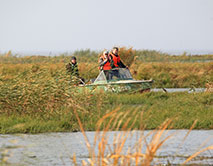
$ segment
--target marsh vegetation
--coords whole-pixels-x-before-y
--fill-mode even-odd
[[[157,127],[167,118],[173,118],[173,129],[190,128],[194,120],[198,120],[195,129],[213,129],[213,97],[211,92],[195,93],[190,93],[185,92],[173,93],[153,92],[141,94],[129,94],[79,93],[71,83],[70,78],[65,69],[65,65],[70,59],[69,53],[54,57],[30,56],[19,57],[11,54],[0,55],[1,64],[0,69],[0,133],[32,133],[56,131],[76,131],[80,130],[79,126],[73,113],[73,109],[77,108],[79,113],[80,118],[85,125],[85,130],[94,130],[97,120],[106,113],[118,108],[123,111],[132,111],[136,109],[140,112],[144,112],[144,119],[143,124],[146,129],[153,129]],[[188,56],[184,55],[178,56],[173,56],[154,51],[139,51],[131,49],[121,48],[121,55],[133,74],[134,79],[154,79],[154,83],[153,88],[181,88],[185,87],[192,88],[200,87],[204,88],[213,82],[213,62],[200,62],[190,63],[193,61],[212,60],[213,55],[193,56]],[[98,52],[87,50],[76,51],[75,54],[79,61],[79,68],[81,76],[88,81],[97,76],[99,71],[97,66]],[[133,127],[138,128],[140,123],[136,121]]]

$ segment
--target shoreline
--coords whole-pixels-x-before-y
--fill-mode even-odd
[[[172,126],[168,129],[190,129],[194,122],[197,120],[193,130],[213,130],[213,100],[212,93],[203,92],[201,93],[173,92],[175,93],[151,92],[146,93],[138,94],[97,94],[90,96],[78,96],[78,98],[82,98],[77,109],[78,115],[83,125],[85,131],[95,131],[98,120],[106,114],[117,109],[119,116],[119,112],[126,112],[127,116],[122,120],[124,121],[129,118],[136,119],[133,129],[140,129],[142,128],[146,130],[155,129],[167,119],[173,119]],[[37,114],[32,110],[28,113],[26,112],[18,114],[16,111],[12,111],[9,116],[5,114],[1,114],[0,121],[0,134],[19,133],[38,133],[61,132],[73,132],[80,131],[79,125],[72,109],[76,109],[74,105],[66,106],[66,107],[62,104],[53,112],[46,110]],[[137,118],[139,114],[143,114],[143,118]],[[84,105],[86,101],[88,105]]]
[[[48,134],[55,134],[60,133],[58,134],[62,133],[60,134],[66,133],[64,134],[69,133],[83,133],[80,130],[78,131],[66,131],[50,132],[34,133],[13,133],[1,134],[0,132],[0,136],[15,135],[33,135]],[[213,131],[213,129],[191,129],[193,130],[187,129],[166,129],[163,131],[178,131],[176,132],[181,131]],[[133,131],[139,132],[144,131],[148,132],[149,131],[155,131],[153,130],[159,131],[155,129],[149,130],[146,129],[142,130],[134,130],[134,129],[130,131],[134,132]],[[109,131],[107,132],[119,132],[128,131],[126,130],[111,130]],[[98,131],[95,130],[89,130],[84,132],[87,133],[94,132],[94,133]]]

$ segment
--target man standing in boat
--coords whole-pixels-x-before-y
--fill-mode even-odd
[[[119,78],[119,71],[115,69],[118,68],[127,68],[123,63],[120,58],[119,54],[118,53],[119,50],[118,47],[113,47],[113,48],[110,54],[109,55],[110,58],[111,68],[115,70],[111,70],[109,73],[109,78],[113,78],[114,76],[118,78]]]
[[[112,51],[109,55],[111,59],[111,65],[112,69],[115,68],[127,68],[123,63],[120,58],[119,54],[118,53],[119,50],[118,47],[113,47]]]

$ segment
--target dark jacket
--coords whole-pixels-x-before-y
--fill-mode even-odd
[[[79,72],[77,63],[74,64],[70,62],[70,64],[69,62],[66,66],[67,71],[71,76],[75,76],[79,77]]]

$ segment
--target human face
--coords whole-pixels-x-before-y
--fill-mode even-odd
[[[74,64],[77,62],[75,61],[77,60],[73,59],[70,61]]]
[[[117,55],[118,54],[118,50],[117,49],[113,49],[113,54]]]
[[[108,57],[108,53],[104,52],[103,55],[106,59]]]

